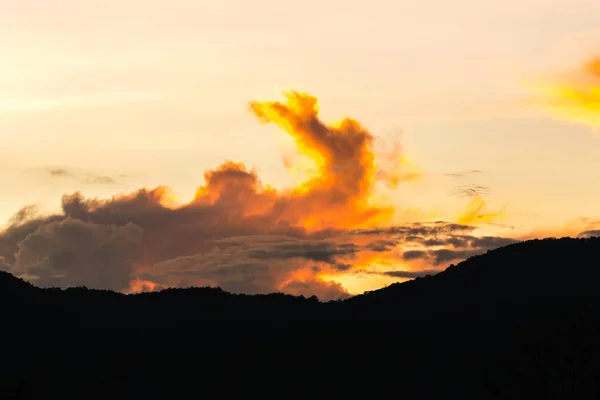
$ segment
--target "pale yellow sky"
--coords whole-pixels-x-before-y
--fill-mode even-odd
[[[400,132],[405,152],[425,174],[422,179],[402,185],[390,195],[401,209],[415,209],[434,219],[454,219],[468,201],[448,196],[456,184],[477,184],[490,186],[489,209],[507,208],[505,222],[525,231],[540,225],[561,225],[574,218],[599,216],[600,188],[593,179],[600,165],[600,139],[585,125],[557,119],[528,102],[521,81],[574,68],[600,51],[600,2],[595,0],[511,1],[318,1],[197,1],[27,0],[0,2],[0,181],[2,185],[0,221],[5,221],[24,204],[38,203],[50,212],[58,207],[61,194],[79,190],[90,196],[106,196],[147,186],[169,185],[186,200],[202,182],[203,171],[229,158],[256,167],[265,182],[281,187],[294,183],[281,162],[281,134],[275,127],[260,125],[247,111],[249,100],[278,97],[281,90],[296,89],[318,96],[325,121],[350,116],[362,122],[376,137],[389,138]],[[76,178],[49,176],[48,167],[75,171]],[[484,171],[458,180],[443,175],[472,169]],[[89,175],[114,177],[115,183],[98,184],[84,178]]]

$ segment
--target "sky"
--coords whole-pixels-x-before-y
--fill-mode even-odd
[[[170,286],[218,285],[232,291],[253,293],[277,291],[331,298],[358,293],[445,268],[450,262],[523,238],[570,235],[600,229],[600,187],[594,179],[600,165],[600,63],[600,3],[594,0],[419,1],[204,1],[24,0],[0,3],[0,224],[0,267],[44,286],[84,285],[122,291],[152,290]]]

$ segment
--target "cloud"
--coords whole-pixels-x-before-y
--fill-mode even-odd
[[[55,177],[65,177],[74,178],[75,176],[70,172],[63,168],[49,168],[48,171],[49,175]]]
[[[78,193],[63,197],[63,214],[40,217],[23,209],[20,218],[0,235],[0,253],[11,266],[11,272],[28,278],[39,285],[64,287],[77,285],[126,291],[195,286],[219,286],[228,291],[247,293],[285,292],[307,294],[309,290],[336,298],[347,296],[347,291],[324,278],[355,271],[363,259],[374,260],[364,255],[375,254],[390,257],[392,265],[401,263],[402,258],[393,254],[404,247],[421,247],[419,255],[422,260],[433,255],[428,248],[463,246],[483,248],[508,243],[509,239],[489,237],[479,238],[468,234],[474,227],[442,222],[350,230],[344,229],[329,229],[314,231],[273,220],[262,215],[244,216],[229,203],[205,205],[193,203],[171,209],[162,204],[164,189],[149,190],[144,190],[109,200],[87,199]],[[102,251],[112,255],[110,259]]]
[[[472,170],[460,171],[462,172],[449,173],[445,173],[444,176],[452,178],[461,178],[469,175],[482,173],[483,171],[476,169],[470,169]]]
[[[13,268],[11,266],[5,258],[0,256],[0,271],[9,271]]]
[[[487,208],[487,201],[483,198],[489,194],[490,190],[488,186],[476,184],[463,184],[454,186],[450,194],[451,196],[461,198],[469,198],[471,199],[456,220],[460,224],[470,225],[489,224],[495,223],[499,219],[504,217],[504,211],[489,211]],[[445,174],[454,178],[462,178],[465,176],[483,172],[475,169],[459,173]]]
[[[414,181],[422,177],[423,173],[415,164],[411,159],[404,155],[402,147],[397,139],[387,144],[385,149],[380,152],[379,163],[380,166],[376,174],[377,179],[382,180],[388,188],[393,189],[397,188],[400,183]]]
[[[392,239],[380,239],[369,243],[364,247],[368,250],[376,252],[386,252],[390,251],[399,245],[399,241]]]
[[[476,185],[472,184],[473,185],[465,185],[455,186],[451,194],[456,197],[467,197],[474,198],[483,196],[489,194],[489,187],[480,185]]]
[[[512,238],[487,236],[481,237],[473,237],[469,238],[469,246],[473,248],[491,249],[508,245],[517,242],[518,240]]]
[[[294,280],[285,285],[282,289],[284,292],[295,295],[302,295],[306,297],[314,295],[321,299],[343,299],[349,297],[348,293],[341,284],[334,282],[326,282],[317,280],[307,281]]]
[[[90,184],[106,185],[109,184],[116,184],[117,182],[115,179],[109,176],[100,176],[89,174],[87,174],[86,178],[83,183]]]
[[[464,250],[442,249],[437,250],[431,250],[427,251],[419,250],[414,250],[403,253],[403,259],[405,260],[424,259],[437,266],[451,261],[464,259],[481,253],[483,249],[468,249]]]
[[[532,101],[548,110],[553,115],[561,119],[585,124],[597,128],[600,124],[600,57],[595,57],[586,62],[574,71],[546,79],[538,85],[530,84],[526,85],[532,93]]]
[[[406,278],[411,279],[419,277],[423,277],[427,275],[432,275],[436,274],[440,272],[440,270],[429,270],[411,271],[397,270],[392,271],[387,271],[382,273],[383,275],[393,277],[402,278]]]
[[[329,294],[336,287],[336,298],[347,296],[347,292],[337,285],[332,285],[319,279],[319,274],[328,271],[336,273],[350,269],[352,265],[339,262],[340,259],[351,259],[359,249],[353,243],[343,244],[279,235],[253,235],[255,236],[235,237],[210,241],[214,247],[210,251],[176,258],[155,264],[151,270],[140,275],[140,279],[157,283],[163,286],[213,285],[217,285],[228,291],[250,293],[261,293],[277,291],[289,291],[293,287],[294,293],[303,294],[311,288],[321,292],[326,287]],[[314,268],[306,268],[310,264]]]
[[[471,193],[472,198],[462,213],[457,217],[457,222],[461,224],[488,224],[493,223],[504,216],[504,211],[487,211],[487,203],[481,195],[475,189]]]
[[[265,260],[303,258],[311,261],[328,263],[331,264],[335,262],[335,257],[352,255],[356,254],[357,250],[356,246],[350,243],[339,245],[322,241],[311,241],[307,240],[299,241],[296,240],[279,243],[252,249],[247,251],[247,255],[253,258],[261,259]]]
[[[77,171],[78,170],[64,168],[60,167],[51,167],[44,170],[52,177],[59,178],[67,178],[80,180],[83,184],[95,184],[100,185],[115,184],[118,182],[115,178],[105,175],[98,175],[93,173]]]
[[[420,259],[425,260],[432,265],[436,266],[448,263],[452,261],[461,260],[486,252],[488,250],[518,242],[517,240],[510,238],[487,236],[480,237],[468,235],[452,235],[447,237],[437,238],[413,237],[410,241],[422,244],[424,248],[405,251],[402,255],[403,260],[407,261]]]
[[[587,230],[589,231],[585,231],[578,234],[578,237],[584,238],[599,237],[600,237],[600,230]]]
[[[22,225],[26,222],[32,220],[39,215],[38,205],[27,205],[15,213],[9,221],[9,226],[17,226]]]
[[[439,221],[428,223],[394,224],[395,205],[378,203],[372,200],[377,180],[387,180],[396,186],[409,177],[398,178],[397,163],[380,161],[373,149],[373,135],[356,121],[348,118],[336,124],[326,124],[319,119],[316,98],[292,91],[285,95],[285,102],[252,102],[249,109],[261,122],[276,124],[295,141],[298,151],[315,165],[312,173],[298,186],[283,190],[276,190],[262,182],[256,171],[240,163],[229,161],[204,172],[204,180],[189,203],[177,203],[168,187],[145,188],[108,198],[89,198],[79,192],[63,195],[62,212],[52,215],[41,215],[31,205],[20,210],[0,234],[0,254],[4,268],[39,285],[65,287],[77,285],[123,291],[158,290],[165,287],[218,286],[231,292],[248,293],[284,292],[304,295],[315,294],[325,299],[348,296],[348,292],[335,278],[379,267],[379,272],[401,268],[423,270],[422,266],[403,262],[402,253],[421,250],[423,257],[412,257],[416,264],[429,257],[440,265],[450,256],[440,250],[450,248],[465,255],[502,242],[501,237],[477,243],[472,233],[476,226]],[[395,159],[402,159],[402,154],[395,154]]]
[[[79,220],[65,219],[38,226],[35,230],[18,243],[11,272],[28,277],[41,286],[90,286],[96,288],[120,291],[128,288],[133,270],[132,261],[135,251],[141,240],[142,229],[130,223],[120,227],[90,223]]]
[[[436,250],[428,251],[428,255],[433,259],[433,265],[438,265],[452,261],[457,260],[461,260],[481,253],[481,249],[471,250],[472,249],[463,250],[441,249]]]
[[[466,225],[446,222],[444,221],[438,221],[434,222],[424,223],[419,222],[397,226],[378,227],[367,229],[356,229],[349,232],[355,235],[368,235],[372,236],[379,235],[396,235],[406,239],[419,240],[425,236],[435,235],[434,236],[447,234],[448,235],[455,234],[461,232],[470,232],[474,230],[475,226]]]
[[[410,250],[403,253],[403,259],[406,260],[412,260],[416,259],[427,258],[427,252],[426,252],[422,250]]]

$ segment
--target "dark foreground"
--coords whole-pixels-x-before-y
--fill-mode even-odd
[[[527,398],[596,399],[600,394],[600,238],[529,241],[504,247],[470,259],[439,274],[396,285],[339,302],[321,303],[315,300],[278,294],[258,296],[233,295],[217,289],[182,289],[127,296],[111,292],[82,289],[39,289],[7,274],[0,274],[0,299],[2,303],[0,399],[69,398],[152,398],[307,397],[338,397],[363,394],[369,397],[441,398]]]

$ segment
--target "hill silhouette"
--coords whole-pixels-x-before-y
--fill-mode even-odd
[[[209,368],[219,361],[227,361],[230,369],[249,361],[255,366],[294,366],[300,369],[329,364],[329,375],[345,361],[391,371],[399,395],[425,397],[437,395],[472,395],[487,398],[597,398],[600,379],[600,237],[533,240],[509,245],[470,258],[435,275],[419,278],[339,301],[321,302],[315,297],[308,298],[281,294],[257,295],[230,294],[218,288],[173,289],[130,295],[83,288],[41,289],[7,273],[0,273],[0,298],[3,304],[2,361],[1,398],[45,398],[70,392],[88,398],[157,396],[162,387],[166,396],[175,396],[174,391],[192,385],[199,394],[219,393],[219,397],[250,392],[235,385],[211,386],[208,381],[200,389],[183,377]]]

